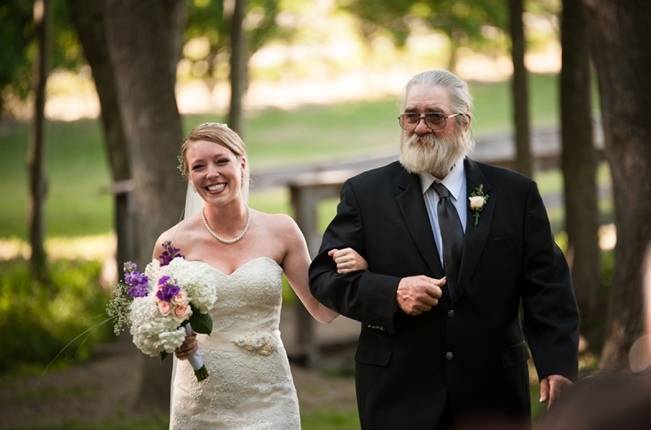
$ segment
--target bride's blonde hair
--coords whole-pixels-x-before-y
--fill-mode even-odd
[[[248,201],[249,187],[250,177],[248,161],[245,145],[239,135],[225,124],[214,122],[207,122],[199,125],[192,130],[182,143],[181,148],[181,153],[179,157],[179,169],[184,176],[188,177],[188,167],[186,159],[186,153],[189,146],[192,142],[199,141],[208,141],[223,146],[233,153],[237,158],[245,160],[242,177],[241,192],[245,201]]]

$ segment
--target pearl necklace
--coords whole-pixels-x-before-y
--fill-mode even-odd
[[[206,228],[212,237],[213,237],[218,241],[225,244],[232,244],[237,242],[241,240],[244,236],[248,230],[250,223],[250,217],[249,208],[247,207],[246,223],[243,229],[240,234],[231,239],[225,239],[219,236],[210,226],[206,217],[204,208],[201,213],[203,223]]]

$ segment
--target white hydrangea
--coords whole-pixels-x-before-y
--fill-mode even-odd
[[[187,295],[188,301],[202,313],[208,313],[212,308],[217,298],[216,293],[216,285],[209,279],[205,279],[201,276],[200,271],[193,270],[182,258],[177,257],[165,266],[161,266],[159,261],[155,259],[145,267],[145,273],[149,279],[150,295],[140,298],[135,298],[131,304],[129,318],[131,322],[131,332],[133,343],[144,353],[151,356],[157,356],[163,351],[171,354],[182,344],[186,337],[186,332],[171,312],[167,315],[162,314],[157,304],[156,291],[160,277],[167,275],[173,277],[174,281]]]
[[[184,328],[178,326],[178,322],[172,318],[161,315],[156,304],[156,298],[152,295],[134,299],[131,305],[130,319],[131,321],[131,332],[133,343],[144,353],[151,356],[157,356],[163,351],[171,353],[181,345],[185,339],[186,333]]]
[[[160,268],[160,275],[166,274],[172,276],[178,283],[181,288],[186,291],[189,301],[193,305],[202,313],[206,313],[210,311],[217,299],[216,288],[214,281],[204,278],[201,271],[193,270],[191,265],[188,265],[183,258],[176,258],[168,265]]]
[[[144,272],[150,281],[150,287],[155,287],[156,286],[155,282],[162,276],[160,263],[158,259],[153,259],[146,267]]]

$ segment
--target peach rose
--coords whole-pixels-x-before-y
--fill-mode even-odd
[[[175,305],[187,305],[187,294],[183,291],[181,291],[175,295],[171,300],[171,303]]]
[[[186,319],[190,316],[191,310],[189,306],[184,304],[181,304],[174,307],[173,312],[174,318],[179,321],[182,321]]]
[[[169,315],[171,310],[171,306],[169,302],[163,301],[162,300],[157,303],[159,311],[163,316],[165,316]]]

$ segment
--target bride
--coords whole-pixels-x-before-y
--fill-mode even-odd
[[[300,429],[298,402],[286,354],[280,338],[279,325],[281,302],[281,276],[283,272],[297,296],[316,320],[327,324],[339,314],[319,304],[308,289],[308,268],[310,260],[305,240],[293,219],[286,215],[273,215],[250,209],[247,204],[249,170],[244,144],[236,133],[223,124],[206,123],[194,128],[181,146],[181,169],[202,204],[196,214],[188,214],[187,203],[185,219],[161,235],[157,241],[153,253],[155,258],[163,252],[163,242],[170,241],[185,256],[185,262],[178,270],[192,271],[192,275],[217,286],[217,300],[212,311],[213,330],[211,335],[190,335],[177,351],[172,386],[170,429],[252,429]],[[341,273],[366,269],[366,261],[352,249],[332,250],[331,255]],[[186,358],[199,347],[210,377],[198,383]]]

